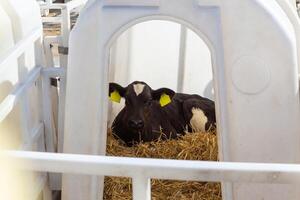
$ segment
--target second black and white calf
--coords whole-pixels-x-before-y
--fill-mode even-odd
[[[128,145],[131,145],[136,142],[141,142],[154,141],[161,137],[164,139],[169,138],[175,138],[187,131],[206,131],[215,126],[216,119],[215,116],[215,106],[213,101],[198,95],[192,95],[179,93],[175,93],[172,89],[164,88],[154,90],[144,82],[136,81],[125,87],[123,87],[115,83],[109,83],[109,93],[111,101],[120,102],[121,97],[125,98],[125,107],[120,112],[115,119],[112,126],[113,132]]]

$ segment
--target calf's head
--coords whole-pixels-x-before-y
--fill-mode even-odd
[[[127,143],[133,141],[149,141],[153,139],[151,134],[154,126],[159,129],[161,117],[160,113],[163,107],[170,103],[172,98],[175,93],[173,90],[166,88],[162,88],[154,90],[144,82],[136,81],[126,86],[128,87],[123,87],[116,83],[109,83],[109,95],[111,100],[115,102],[120,102],[121,98],[125,98],[125,106],[115,119],[113,125],[113,130],[115,134]]]

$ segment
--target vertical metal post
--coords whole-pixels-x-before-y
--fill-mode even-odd
[[[63,150],[64,127],[65,105],[66,82],[65,78],[66,74],[65,73],[65,77],[61,77],[59,88],[59,100],[58,127],[58,152],[62,152]],[[68,8],[64,8],[63,10],[62,8],[62,16],[61,35],[62,40],[60,45],[64,47],[68,47],[69,35],[71,26],[70,15],[70,11]],[[66,55],[60,54],[60,66],[64,68],[65,70],[67,66],[68,55]],[[67,70],[64,71],[66,71],[67,74]]]
[[[178,70],[177,83],[177,92],[183,92],[184,81],[185,65],[186,47],[187,32],[187,28],[183,25],[181,25],[180,39],[179,54]]]
[[[151,200],[151,182],[150,178],[145,177],[141,176],[136,176],[138,177],[133,177],[132,180],[133,196],[133,200]]]
[[[55,133],[54,135],[55,131],[53,126],[52,107],[50,93],[50,80],[48,76],[42,78],[43,98],[43,117],[45,125],[45,130],[46,146],[46,150],[49,152],[56,152],[56,146],[54,142],[56,142]]]
[[[50,80],[48,76],[44,76],[42,80],[43,84],[43,114],[45,126],[46,151],[51,152],[57,152],[57,140],[54,127],[55,129],[53,118],[52,107],[50,91]],[[59,174],[53,173],[49,173],[50,188],[53,190],[59,190],[61,187],[61,175]]]

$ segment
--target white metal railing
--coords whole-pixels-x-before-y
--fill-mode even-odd
[[[27,77],[25,82],[24,83],[20,83],[18,87],[15,89],[1,102],[0,107],[0,122],[2,122],[8,115],[13,109],[14,107],[20,99],[21,97],[28,88],[32,86],[34,82],[38,79],[40,75],[41,67],[36,67]]]
[[[41,4],[41,9],[61,9],[61,16],[57,17],[43,17],[43,22],[60,23],[61,25],[61,34],[57,36],[48,36],[44,37],[44,48],[46,56],[46,67],[53,67],[55,63],[54,62],[54,57],[52,53],[50,48],[51,44],[58,44],[58,46],[67,49],[69,45],[68,43],[69,39],[69,34],[71,29],[71,25],[70,14],[72,10],[76,8],[84,5],[88,0],[73,0],[66,3]],[[58,117],[57,133],[58,141],[57,148],[58,152],[62,152],[63,145],[64,117],[64,108],[65,96],[66,88],[65,79],[61,79],[60,84],[59,94],[58,96],[59,100]],[[59,64],[61,68],[67,68],[67,55],[59,54]]]
[[[43,7],[41,8],[46,7],[48,9],[66,9],[71,10],[75,8],[85,4],[88,0],[74,0],[70,1],[66,3],[53,3],[46,5],[48,4],[40,5]]]
[[[43,101],[41,110],[43,110],[43,119],[39,119],[40,121],[33,129],[29,130],[28,127],[23,127],[22,133],[23,137],[20,147],[21,150],[40,150],[45,151],[44,139],[44,135],[53,139],[54,134],[55,134],[53,130],[46,129],[47,127],[51,127],[52,120],[52,114],[51,110],[44,111],[47,104],[44,103],[51,97],[46,95],[50,89],[50,82],[48,87],[44,85],[50,77],[60,77],[64,78],[64,70],[59,68],[45,68],[39,65],[40,58],[35,58],[37,64],[27,75],[27,77],[16,85],[12,91],[0,102],[0,123],[2,123],[13,110],[15,106],[27,96],[27,91],[36,84],[39,91],[39,101]],[[37,50],[41,51],[40,47],[41,43],[40,43],[43,33],[41,28],[38,27],[34,29],[26,36],[3,54],[0,58],[0,72],[6,71],[9,63],[16,62],[18,58],[24,55],[28,49],[34,45]],[[43,189],[47,182],[48,178],[45,173],[38,175],[35,181],[35,190],[32,195],[37,197]],[[28,117],[26,117],[29,111],[25,107],[26,113],[22,117],[22,123],[27,123]],[[47,142],[46,148],[51,150],[52,144]],[[26,103],[20,106],[30,106]],[[45,199],[50,199],[50,197],[46,195]],[[41,56],[40,52],[35,56]]]
[[[48,64],[52,64],[52,65],[49,66],[55,66],[51,63],[53,62],[53,55],[50,55],[51,50],[50,49],[50,44],[56,43],[57,44],[63,47],[68,47],[69,33],[70,33],[71,25],[70,14],[72,10],[76,8],[84,5],[87,1],[88,0],[75,0],[65,3],[54,3],[40,4],[41,10],[57,9],[61,10],[61,15],[57,17],[42,17],[43,22],[57,23],[61,24],[61,34],[58,36],[46,36],[44,39],[44,44],[45,50],[47,54],[46,60]],[[67,67],[63,65],[65,65],[66,61],[62,61],[61,66],[63,67]]]
[[[46,77],[42,79],[44,82],[42,92],[45,94],[42,96],[44,103],[43,105],[44,109],[44,116],[45,128],[51,127],[52,121],[52,117],[50,109],[45,112],[47,106],[47,100],[50,99],[49,91],[49,87],[45,86],[45,84],[50,77],[62,76],[63,79],[64,70],[60,69],[44,68],[41,66],[36,66],[27,76],[24,81],[19,83],[11,93],[7,95],[7,96],[0,104],[0,123],[10,114],[14,107],[18,102],[24,95],[29,88],[40,78],[42,74]],[[0,71],[6,70],[3,68],[9,66],[8,63],[16,60],[25,53],[28,48],[42,37],[42,31],[40,28],[36,28],[29,34],[25,38],[21,40],[6,52],[4,55],[0,57]],[[27,149],[30,149],[30,145],[34,143],[42,134],[41,129],[41,124],[35,128],[29,135],[31,136],[22,146]],[[50,129],[46,132],[47,137],[53,137],[54,131]],[[47,146],[51,151],[53,144],[49,143]]]
[[[18,83],[14,89],[8,94],[0,104],[0,123],[12,112],[15,106],[19,101],[24,100],[24,98],[27,94],[26,93],[30,87],[32,87],[39,78],[41,74],[42,66],[37,65],[27,76],[24,81]],[[0,72],[5,71],[8,66],[10,66],[9,63],[17,61],[18,58],[26,53],[27,50],[34,44],[41,39],[42,35],[42,28],[36,28],[25,37],[4,53],[4,55],[0,57]],[[23,127],[22,133],[23,137],[23,144],[21,144],[20,149],[25,150],[33,150],[33,146],[38,143],[37,142],[40,137],[44,135],[44,125],[41,121],[33,130],[28,130],[27,127]],[[37,198],[40,193],[44,188],[47,181],[47,177],[46,174],[41,174],[35,178],[35,186],[34,190],[31,195]],[[23,119],[22,120],[24,124],[28,120],[25,115],[22,115]],[[28,106],[26,103],[21,106]]]
[[[70,11],[80,6],[84,5],[87,1],[88,0],[73,0],[66,3],[46,3],[40,4],[41,10],[58,9],[63,11],[61,12],[68,11],[70,14]],[[58,17],[43,17],[43,22],[51,22],[55,23],[59,22],[60,23],[64,21],[64,15],[62,12],[62,15]]]
[[[139,200],[144,199],[151,200],[150,183],[150,179],[184,180],[185,181],[200,181],[219,182],[223,181],[232,182],[249,182],[258,183],[281,184],[296,184],[300,183],[300,164],[277,164],[255,163],[216,162],[210,161],[191,161],[141,158],[112,157],[108,156],[79,155],[73,154],[59,154],[35,152],[10,151],[12,152],[6,152],[5,156],[9,156],[23,162],[15,167],[27,170],[41,171],[91,175],[130,177],[133,179],[133,200]]]
[[[0,57],[0,71],[4,70],[3,67],[3,66],[7,66],[6,64],[12,61],[17,59],[19,57],[27,50],[28,46],[32,45],[33,43],[41,37],[42,33],[41,29],[40,28],[36,28],[26,37],[20,41],[13,47],[10,49]]]
[[[44,116],[45,123],[46,141],[47,151],[54,152],[62,152],[63,148],[64,122],[64,113],[65,101],[66,85],[65,79],[63,74],[56,74],[58,68],[63,69],[66,69],[67,65],[67,55],[63,53],[59,52],[59,67],[57,66],[50,71],[49,70],[44,72],[43,87],[46,89],[43,89],[43,96],[49,97],[48,99],[44,98],[43,108],[45,117]],[[62,12],[59,16],[55,17],[42,17],[42,21],[45,23],[47,22],[61,25],[60,30],[60,35],[52,36],[48,36],[44,37],[44,47],[46,66],[49,69],[56,65],[54,61],[54,56],[51,48],[54,44],[58,45],[59,49],[67,50],[69,45],[68,43],[71,26],[71,11],[85,4],[88,0],[73,0],[66,3],[55,3],[49,2],[40,4],[40,6],[42,13],[48,13],[49,10],[54,9],[58,9]],[[52,188],[56,189],[60,189],[61,185],[61,176],[56,174],[50,176],[50,184]],[[55,91],[55,89],[50,87],[49,77],[60,77],[59,89]],[[52,111],[57,119],[57,123],[54,127],[50,124],[53,119],[53,116],[48,116]],[[51,107],[53,102],[57,101],[58,110]],[[47,132],[56,132],[57,134],[52,135],[48,135]],[[64,70],[60,71],[64,73]]]

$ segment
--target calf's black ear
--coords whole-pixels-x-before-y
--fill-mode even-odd
[[[158,100],[160,104],[162,107],[168,105],[170,102],[171,104],[172,99],[175,94],[176,93],[172,90],[168,88],[159,88],[161,89],[153,90],[152,93],[152,97],[154,100]]]
[[[109,97],[111,101],[115,102],[120,103],[121,97],[125,97],[124,96],[126,92],[127,88],[125,88],[116,83],[109,83]]]

